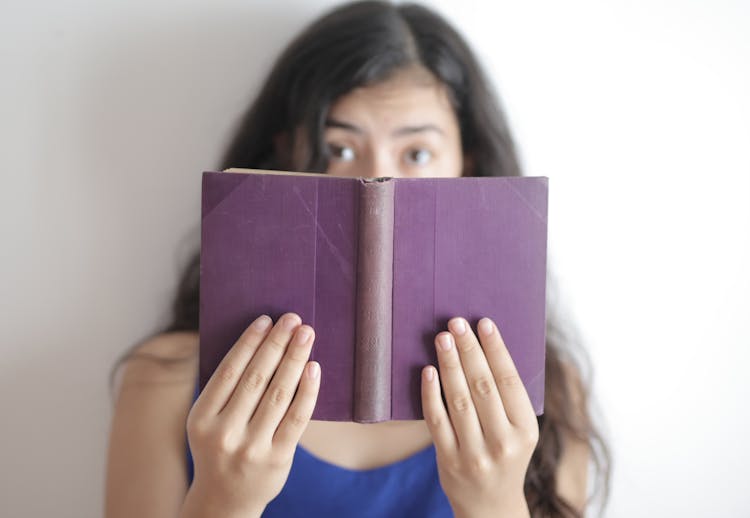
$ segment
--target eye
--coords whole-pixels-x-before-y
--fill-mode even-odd
[[[433,157],[432,152],[427,149],[423,148],[417,148],[406,151],[405,159],[408,164],[413,165],[422,166],[427,164],[431,161]]]
[[[354,160],[356,156],[353,148],[348,146],[343,146],[335,144],[329,143],[328,145],[329,155],[332,159],[343,162],[350,162]]]

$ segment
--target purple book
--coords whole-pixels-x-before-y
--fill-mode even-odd
[[[321,387],[312,419],[366,422],[421,419],[420,373],[425,364],[437,365],[434,338],[454,315],[467,318],[475,331],[478,319],[487,315],[498,325],[538,416],[543,412],[546,315],[545,309],[548,181],[547,177],[388,178],[368,179],[270,171],[203,172],[200,297],[200,385],[202,389],[225,354],[254,318],[265,313],[275,320],[285,312],[295,312],[317,332],[311,355],[322,367]]]

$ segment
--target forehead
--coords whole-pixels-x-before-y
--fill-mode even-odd
[[[418,124],[431,123],[447,126],[456,125],[456,117],[445,86],[428,72],[420,68],[398,71],[387,80],[369,86],[356,88],[338,99],[331,107],[330,116],[337,119],[342,119],[365,126],[383,126],[390,127],[402,124]]]

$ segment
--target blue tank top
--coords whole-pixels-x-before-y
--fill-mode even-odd
[[[427,517],[434,518],[453,517],[453,512],[439,482],[434,444],[407,458],[392,464],[369,470],[352,470],[335,465],[317,457],[297,444],[291,469],[285,485],[275,499],[270,502],[261,516],[265,518],[282,517],[286,518],[303,517],[372,518]],[[193,479],[193,460],[188,446],[187,451],[187,462],[189,482]]]

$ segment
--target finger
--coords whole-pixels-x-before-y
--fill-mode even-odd
[[[450,418],[456,435],[459,449],[473,451],[481,449],[483,442],[482,431],[460,360],[456,348],[453,336],[449,333],[444,332],[437,335],[436,344],[440,375]]]
[[[282,316],[270,331],[245,369],[236,386],[226,406],[221,413],[224,418],[239,426],[245,427],[254,412],[286,350],[294,332],[301,322],[299,316],[293,313],[287,313]]]
[[[314,330],[309,326],[303,325],[298,328],[290,345],[259,404],[257,409],[250,421],[248,431],[252,436],[270,442],[281,420],[287,411],[299,384],[301,375],[308,360],[314,339]]]
[[[271,318],[265,315],[261,315],[244,331],[237,341],[224,357],[202,390],[194,405],[195,410],[203,414],[216,415],[224,408],[232,394],[243,372],[270,329],[272,322]]]
[[[311,361],[306,366],[300,380],[299,387],[292,403],[289,407],[272,440],[272,444],[274,448],[278,447],[290,451],[296,447],[312,416],[319,392],[320,382],[320,366],[317,362]]]
[[[457,317],[452,319],[448,323],[448,327],[454,337],[458,353],[477,413],[485,437],[494,436],[504,427],[508,425],[508,421],[493,374],[480,344],[468,323],[465,319]]]
[[[422,381],[421,385],[422,405],[423,413],[426,424],[430,432],[437,451],[447,453],[455,452],[457,445],[457,440],[447,411],[441,397],[440,384],[437,371],[434,366],[426,366],[422,372]]]
[[[496,325],[488,318],[482,318],[478,327],[488,362],[498,388],[509,423],[516,425],[536,423],[536,417],[530,399],[509,352]]]

